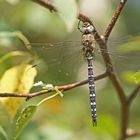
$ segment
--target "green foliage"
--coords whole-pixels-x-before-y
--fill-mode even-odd
[[[136,84],[140,84],[140,71],[139,71],[135,73],[134,76]]]
[[[58,14],[62,20],[63,20],[68,31],[71,31],[73,29],[74,25],[75,21],[76,23],[76,18],[78,14],[77,7],[75,0],[66,0],[68,1],[64,0],[53,0],[53,2],[55,6],[58,11]]]
[[[135,37],[130,36],[129,37],[126,43],[123,44],[118,46],[117,48],[117,52],[118,51],[122,53],[129,53],[132,52],[130,53],[140,51],[140,46],[139,48],[140,44],[140,37],[138,36],[133,36]]]
[[[34,106],[33,105],[29,106],[23,109],[21,113],[20,112],[18,118],[17,116],[16,125],[14,137],[17,138],[20,133],[23,129],[29,122],[32,118],[32,117],[36,111],[37,107],[38,106]]]
[[[26,38],[28,37],[24,37],[26,36],[21,33],[23,32],[17,31],[11,32],[7,31],[3,31],[3,33],[1,30],[0,35],[0,39],[1,41],[6,38],[9,39],[13,37],[17,38],[23,42],[26,48],[27,46],[27,49],[30,49],[31,46],[29,45],[30,43],[28,39]]]
[[[136,72],[128,71],[126,71],[122,73],[122,76],[124,80],[132,84],[140,84],[140,71]]]
[[[21,0],[6,0],[9,4],[13,5],[18,4],[18,2]]]
[[[140,37],[138,36],[128,36],[128,38],[127,42],[116,47],[117,52],[119,52],[118,55],[122,53],[122,62],[124,58],[125,61],[122,64],[122,66],[126,66],[127,67],[126,68],[121,74],[122,77],[124,81],[125,81],[130,84],[139,84],[139,80],[140,78],[139,73],[140,67],[139,69],[139,64],[140,54],[139,56],[140,48]],[[127,69],[128,68],[127,66],[129,66],[130,64],[130,69]],[[126,55],[123,57],[124,53]],[[121,62],[121,61],[119,62],[120,64]]]

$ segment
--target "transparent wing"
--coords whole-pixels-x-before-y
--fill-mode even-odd
[[[52,44],[48,43],[31,43],[32,47],[32,49],[30,50],[36,57],[37,58],[33,65],[35,64],[40,70],[42,67],[46,67],[41,70],[44,72],[44,76],[46,74],[49,74],[45,76],[49,79],[53,79],[50,81],[54,80],[56,84],[57,79],[59,82],[58,84],[60,84],[60,81],[64,82],[65,83],[69,81],[73,82],[74,80],[74,78],[73,78],[76,73],[77,70],[78,72],[79,67],[84,61],[83,56],[82,58],[81,47],[79,50],[80,44],[80,42],[67,41],[65,42],[61,42]],[[39,59],[43,60],[43,63],[39,63],[38,64],[37,59]],[[44,77],[42,78],[46,79]]]
[[[75,59],[72,59],[72,58],[81,56],[81,50],[82,48],[79,41],[75,42],[77,41],[66,41],[66,42],[50,43],[31,43],[32,49],[30,50],[40,58],[44,59],[46,62],[46,63],[50,65],[50,66],[60,64],[58,65],[65,63],[69,63]]]
[[[31,52],[35,53],[38,58],[42,59],[45,63],[42,65],[46,65],[50,73],[54,71],[56,72],[55,75],[59,76],[63,75],[63,77],[67,75],[67,76],[70,80],[71,74],[69,73],[73,73],[72,76],[73,74],[78,72],[79,67],[84,63],[86,62],[82,54],[82,46],[80,41],[64,41],[66,42],[48,43],[31,43],[32,48]],[[99,49],[97,45],[96,46],[96,61],[100,60],[102,63],[103,61],[101,58],[101,51],[106,52],[104,53],[109,53],[117,70],[122,72],[127,70],[136,71],[140,70],[140,63],[139,65],[140,56],[139,51],[140,53],[140,43],[139,39],[125,37],[120,40],[114,40],[108,41],[108,51],[107,51],[103,49]]]

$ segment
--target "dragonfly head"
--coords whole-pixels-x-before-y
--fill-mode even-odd
[[[95,30],[95,28],[88,22],[83,22],[82,26],[79,28],[82,33],[85,34],[93,33]]]

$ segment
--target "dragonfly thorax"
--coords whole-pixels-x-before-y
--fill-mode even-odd
[[[82,41],[83,49],[82,47],[83,53],[83,54],[86,58],[90,56],[94,56],[94,51],[95,47],[94,42],[94,38],[93,34],[83,34],[82,37]]]
[[[93,45],[94,41],[94,35],[92,34],[83,34],[82,37],[82,45],[88,47],[90,47],[91,45],[91,47],[95,45]]]

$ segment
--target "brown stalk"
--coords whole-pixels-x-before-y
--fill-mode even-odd
[[[16,93],[0,93],[0,97],[18,97],[22,98],[20,97],[27,98],[28,101],[29,99],[34,97],[43,95],[51,92],[49,91],[51,90],[42,90],[40,91],[28,94]],[[73,88],[81,86],[88,83],[88,80],[84,80],[84,81],[74,83],[60,86],[56,86],[53,88],[57,88],[59,90],[65,91],[73,89]],[[95,81],[102,79],[108,76],[109,72],[108,74],[108,71],[104,73],[95,77]]]
[[[122,11],[123,7],[124,7],[126,2],[128,1],[126,0],[120,0],[120,2],[113,16],[112,17],[112,18],[106,29],[104,33],[105,40],[108,40],[108,38],[112,30],[116,23],[119,16]]]

